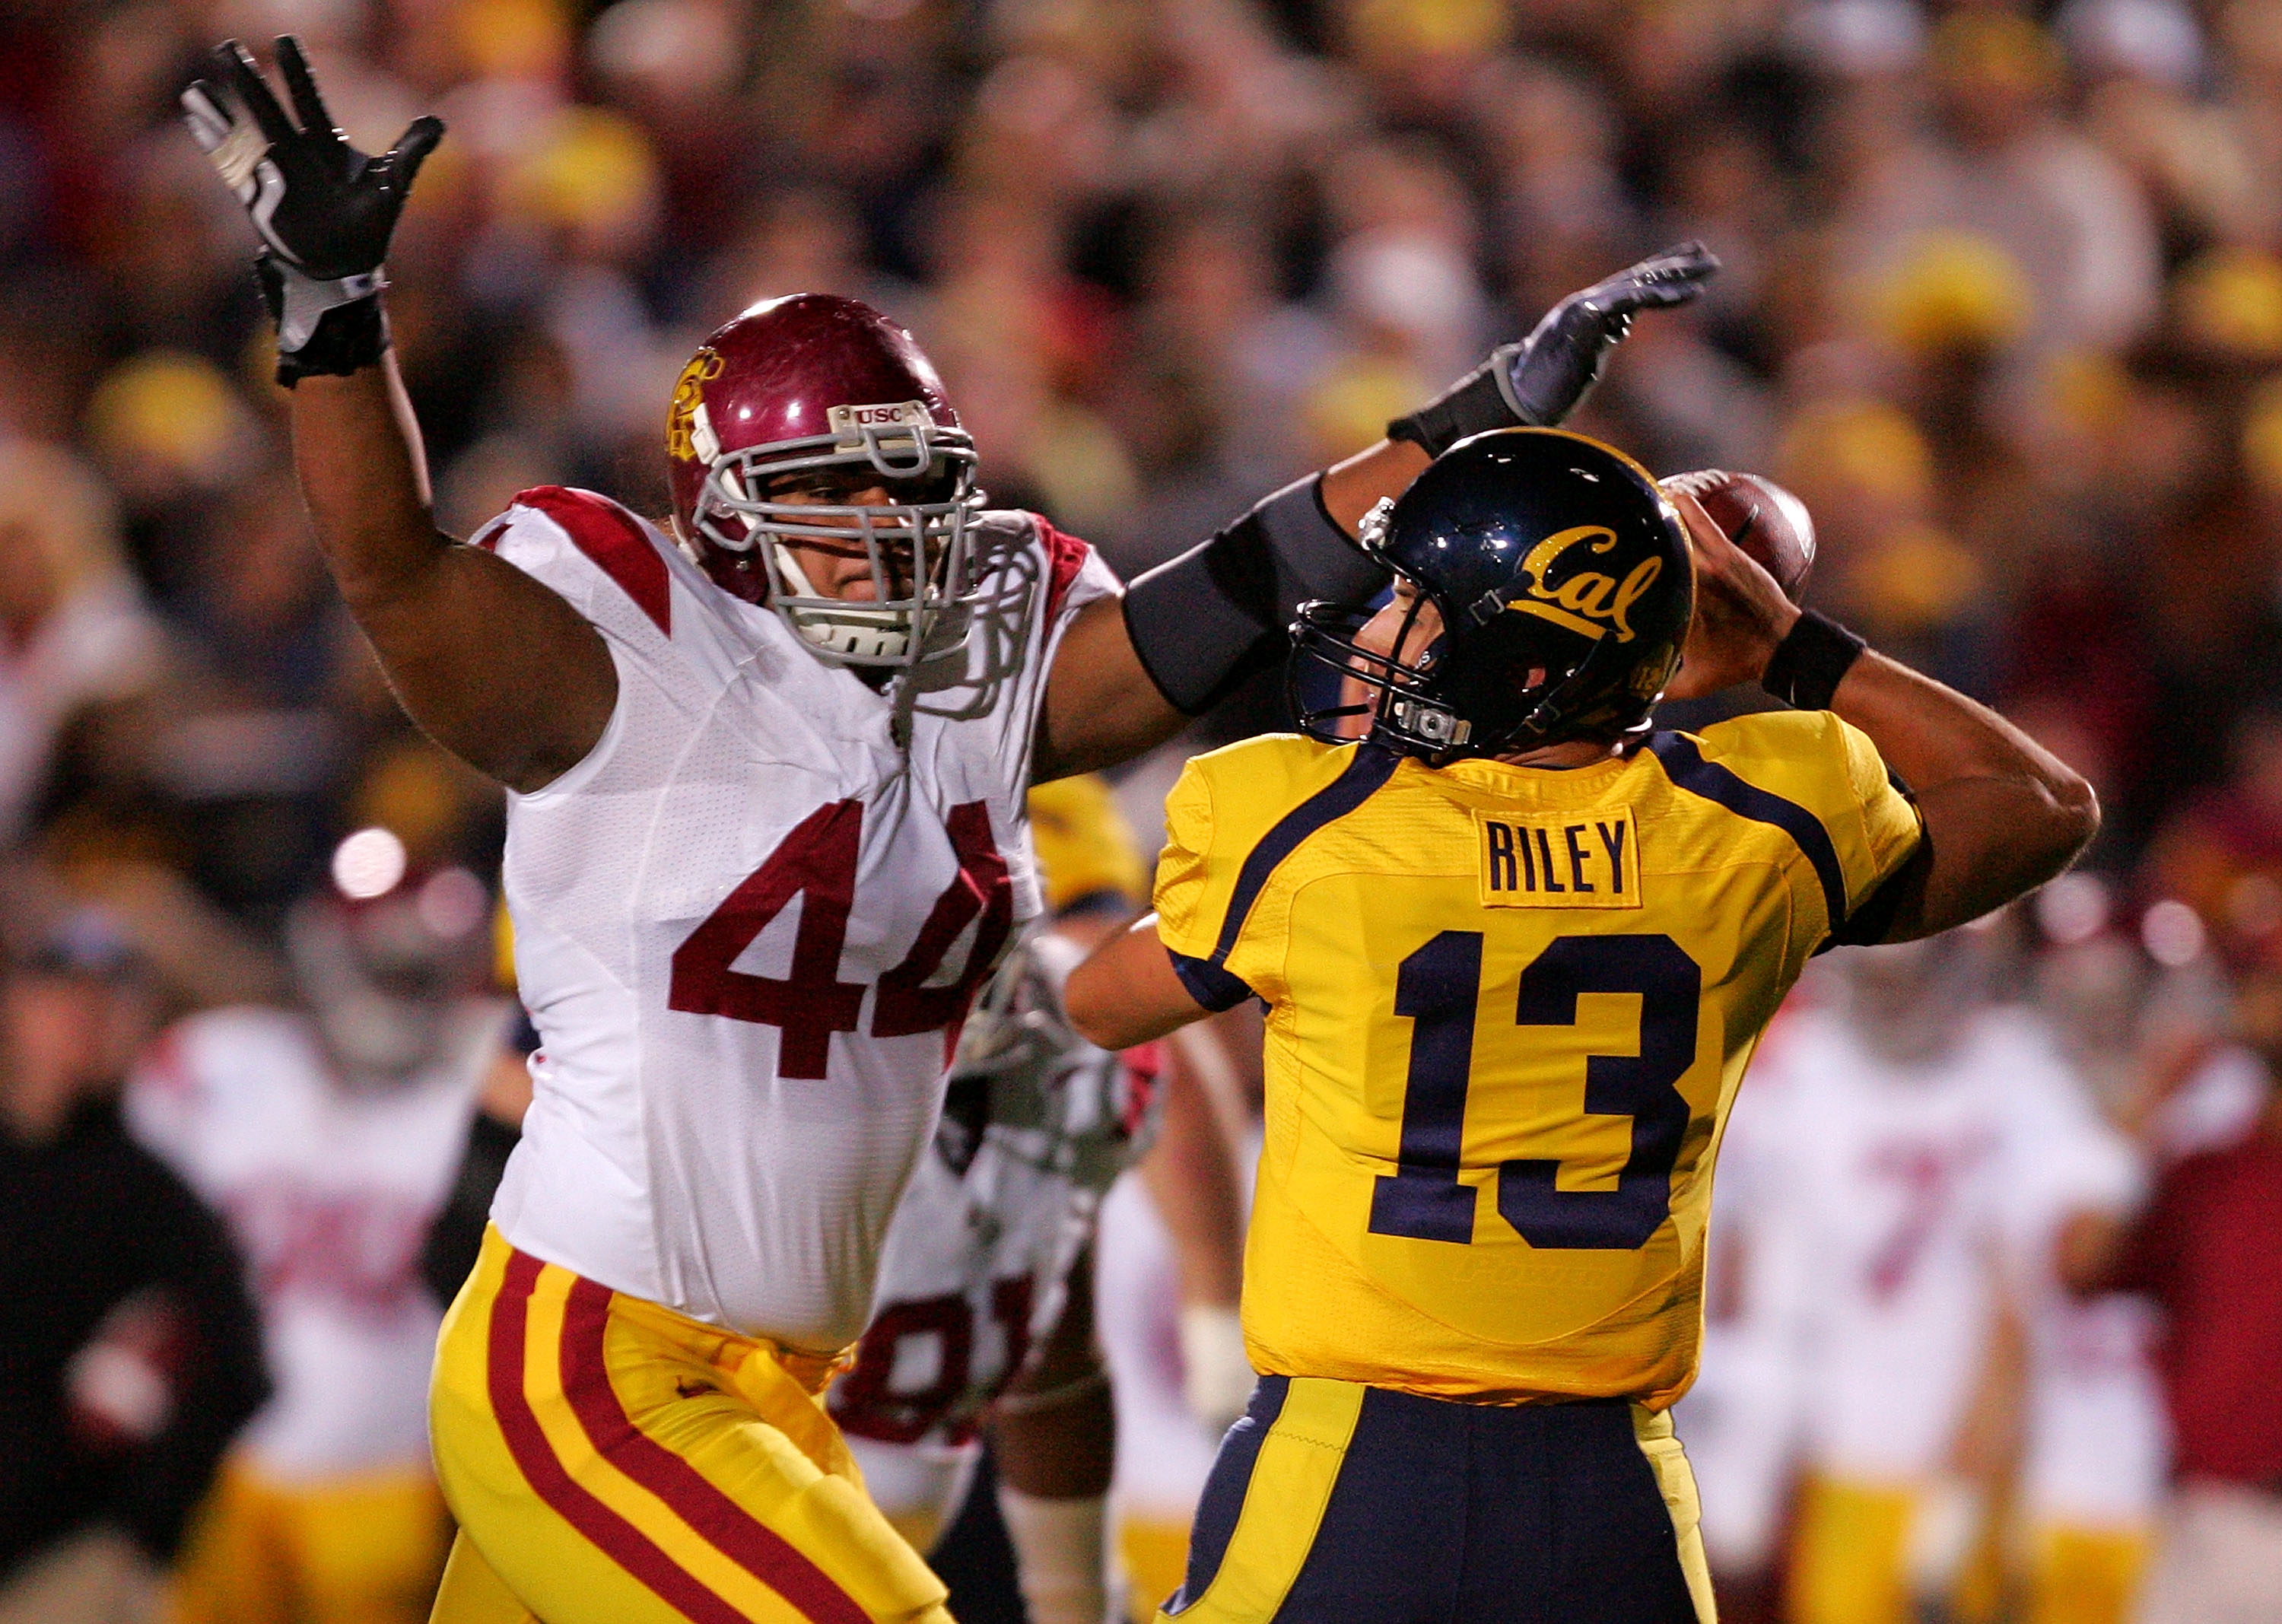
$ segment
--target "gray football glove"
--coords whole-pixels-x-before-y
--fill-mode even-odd
[[[1720,263],[1701,243],[1691,241],[1662,252],[1564,299],[1543,317],[1525,340],[1495,348],[1483,364],[1425,408],[1388,424],[1389,439],[1408,439],[1436,455],[1472,434],[1510,426],[1555,426],[1567,418],[1591,390],[1609,355],[1628,333],[1633,316],[1640,310],[1680,305],[1696,299]]]

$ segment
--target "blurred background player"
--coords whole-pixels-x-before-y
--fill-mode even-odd
[[[464,868],[413,868],[395,835],[376,828],[348,835],[335,853],[331,883],[297,904],[287,928],[295,1003],[213,1008],[176,1023],[149,1053],[128,1097],[136,1134],[224,1214],[248,1261],[276,1392],[238,1441],[187,1548],[170,1607],[177,1624],[415,1624],[427,1616],[449,1540],[449,1523],[429,1464],[425,1396],[442,1307],[421,1275],[423,1248],[461,1157],[477,1094],[499,1045],[506,1004],[485,994],[489,896]]]
[[[173,1561],[187,1520],[206,1493],[228,1441],[268,1395],[256,1315],[222,1223],[173,1172],[128,1138],[117,1101],[136,1053],[149,1037],[158,1001],[146,968],[113,919],[84,910],[40,926],[0,964],[0,1620],[9,1624],[155,1624],[158,1572]]]
[[[2077,1086],[2045,1100],[2049,1114],[2018,1144],[2001,1199],[2002,1280],[2024,1333],[2020,1454],[2009,1502],[2017,1605],[2027,1624],[2123,1624],[2137,1615],[2169,1464],[2169,1437],[2152,1358],[2155,1325],[2146,1299],[2121,1294],[2086,1299],[2070,1291],[2062,1273],[2064,1240],[2080,1224],[2129,1213],[2146,1197],[2151,1151],[2120,1124],[2135,1105],[2161,989],[2143,951],[2112,929],[2079,923],[2061,936],[2053,924],[2072,905],[2098,901],[2103,928],[2112,910],[2106,886],[2090,875],[2073,875],[2034,910],[2045,943],[2032,961],[2031,999]]]
[[[2098,1589],[2080,1574],[2085,1546],[2121,1522],[2124,1550],[2104,1556],[2111,1613],[2130,1602],[2130,1504],[2154,1465],[2143,1414],[2130,1409],[2130,1325],[2083,1323],[2056,1306],[2050,1239],[2068,1214],[2130,1201],[2135,1174],[2043,1020],[2029,1006],[1992,1002],[2002,956],[1995,931],[1960,931],[1913,944],[1862,949],[1835,963],[1831,997],[1790,1020],[1753,1073],[1771,1207],[1752,1227],[1788,1256],[1804,1481],[1789,1578],[1789,1617],[1813,1624],[1868,1624],[1959,1612],[1995,1581],[1968,1565],[1990,1537],[2019,1465],[2019,1509],[2046,1566],[2038,1605],[2057,1608],[2066,1586]],[[2069,1485],[2083,1405],[2101,1406],[2101,1382],[2120,1376],[2128,1388],[2107,1418],[2143,1423],[2114,1436],[2108,1517]]]
[[[1789,1616],[1893,1616],[1898,1605],[1932,1617],[2102,1623],[2133,1617],[2166,1461],[2164,1426],[2148,1359],[2148,1306],[2134,1297],[2073,1300],[2061,1286],[2058,1242],[2074,1225],[2138,1201],[2144,1153],[2108,1119],[2141,1120],[2149,1033],[2169,990],[2138,944],[2110,927],[2115,907],[2100,881],[2072,874],[2038,897],[2035,952],[2024,966],[2015,921],[1958,944],[1968,972],[1877,963],[1890,950],[1836,955],[1805,980],[1764,1044],[1724,1139],[1707,1276],[1705,1354],[1699,1381],[1674,1412],[1705,1496],[1705,1535],[1725,1619],[1775,1617],[1781,1576],[1790,1573]],[[1999,1069],[1983,1113],[2001,1126],[2002,1168],[1981,1185],[1984,1205],[1932,1225],[1926,1249],[1947,1286],[1947,1308],[1920,1294],[1918,1325],[1850,1337],[1859,1263],[1852,1211],[1880,1213],[1879,1179],[1802,1176],[1854,1154],[1850,1098],[1916,1068],[1929,1109],[1886,1095],[1887,1136],[1938,1125],[1940,1087],[1926,1081],[1960,1059],[1834,1068],[1833,1030],[1850,1032],[1858,1048],[1919,1052],[1905,1030],[1874,1046],[1865,1022],[1913,1007],[1964,1030],[1992,1022],[2045,1053],[2034,1065]],[[1932,1474],[1834,1485],[1816,1453],[1831,1443],[1828,1406],[1835,1391],[1864,1407],[1856,1429],[1888,1449],[1932,1417],[1950,1418]],[[1898,1005],[1861,990],[1865,980],[1918,988]],[[1866,1370],[1866,1350],[1908,1373]],[[1970,1035],[1947,1040],[1969,1055]]]
[[[2271,1401],[2282,1377],[2282,1250],[2274,1244],[2282,1212],[2282,976],[2268,939],[2234,942],[2229,1047],[2257,1074],[2262,1088],[2247,1120],[2162,1164],[2137,1213],[2083,1212],[2061,1236],[2061,1259],[2067,1281],[2080,1292],[2119,1291],[2144,1293],[2161,1314],[2156,1358],[2170,1436],[2172,1488],[2138,1617],[2147,1624],[2248,1624],[2282,1610],[2282,1413]],[[2150,1068],[2135,1117],[2148,1123],[2160,1153],[2167,1095],[2194,1089],[2209,1070],[2190,1053]]]
[[[1996,1278],[1999,1206],[2018,1092],[2054,1087],[2050,1057],[1988,1016],[1986,944],[1968,932],[1849,954],[1829,1007],[1800,1014],[1755,1073],[1782,1115],[1760,1124],[1782,1214],[1780,1243],[1797,1249],[1803,1485],[1788,1612],[1803,1624],[1906,1624],[1923,1605],[1943,1607],[1983,1524],[1993,1466],[1978,1454],[1976,1397],[1998,1353],[2004,1302]]]

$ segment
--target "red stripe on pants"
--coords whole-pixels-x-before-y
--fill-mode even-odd
[[[610,1463],[661,1499],[725,1555],[780,1595],[817,1624],[866,1624],[867,1614],[801,1550],[756,1519],[683,1459],[635,1427],[609,1382],[603,1357],[610,1289],[582,1278],[573,1283],[565,1309],[561,1358],[566,1394],[592,1445]]]
[[[501,1289],[493,1305],[488,1329],[487,1381],[492,1408],[515,1461],[541,1501],[623,1569],[697,1624],[750,1624],[746,1615],[690,1574],[625,1518],[575,1481],[556,1457],[524,1393],[523,1376],[528,1305],[543,1264],[525,1254],[511,1252]]]

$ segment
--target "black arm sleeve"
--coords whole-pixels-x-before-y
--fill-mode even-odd
[[[1320,474],[1277,491],[1208,540],[1137,578],[1125,594],[1123,612],[1133,646],[1155,685],[1171,704],[1191,716],[1207,711],[1248,677],[1281,658],[1295,610],[1308,600],[1362,602],[1386,586],[1391,574],[1339,527],[1322,504]]]

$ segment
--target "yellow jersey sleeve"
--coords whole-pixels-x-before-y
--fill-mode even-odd
[[[1898,781],[1867,734],[1841,719],[1832,716],[1847,750],[1851,782],[1861,820],[1860,837],[1877,884],[1892,876],[1917,851],[1923,839],[1922,815],[1913,800]]]
[[[1390,776],[1397,759],[1385,752],[1325,745],[1292,735],[1261,736],[1191,759],[1166,801],[1167,842],[1159,860],[1153,898],[1160,936],[1189,991],[1208,1008],[1225,1009],[1253,997],[1276,998],[1286,944],[1275,931],[1250,927],[1261,888],[1287,849]]]
[[[1160,855],[1153,891],[1160,938],[1174,954],[1199,959],[1209,956],[1233,881],[1234,868],[1223,857],[1215,864],[1213,847],[1214,813],[1211,777],[1203,757],[1191,758],[1165,802],[1166,843]]]
[[[1701,737],[1701,755],[1712,772],[1725,771],[1774,807],[1795,808],[1804,816],[1791,818],[1755,809],[1749,815],[1770,817],[1789,826],[1813,876],[1823,918],[1818,940],[1855,940],[1846,929],[1868,909],[1873,898],[1918,851],[1922,842],[1922,818],[1915,803],[1895,780],[1868,736],[1829,711],[1750,714],[1706,728]]]

